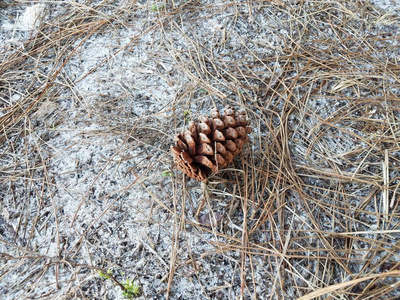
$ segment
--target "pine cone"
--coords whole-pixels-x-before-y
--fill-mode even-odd
[[[250,124],[243,109],[235,113],[234,107],[226,106],[222,116],[217,109],[211,111],[211,118],[201,116],[199,122],[190,122],[188,130],[183,131],[182,133],[175,136],[175,146],[171,146],[171,150],[178,168],[185,172],[188,176],[197,180],[204,181],[212,174],[217,174],[220,169],[224,168],[232,162],[235,156],[239,154],[242,150],[244,145],[249,139],[247,134],[251,132],[251,127],[247,126]]]

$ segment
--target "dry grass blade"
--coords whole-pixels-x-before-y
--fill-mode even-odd
[[[359,283],[373,279],[380,278],[378,279],[383,279],[387,277],[400,277],[400,271],[389,271],[389,272],[382,274],[375,274],[367,276],[363,278],[354,279],[352,280],[340,283],[330,286],[324,288],[308,294],[297,299],[300,300],[309,300],[317,298],[317,297],[325,295],[329,293],[333,293],[339,290],[341,290],[353,285],[359,284]]]

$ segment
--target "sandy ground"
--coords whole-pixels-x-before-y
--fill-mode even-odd
[[[376,53],[376,59],[395,63],[399,58],[399,3],[387,0],[363,5],[327,4],[326,11],[319,11],[313,3],[287,1],[228,3],[224,1],[176,1],[165,3],[149,1],[13,2],[0,2],[0,53],[3,67],[0,71],[0,118],[7,119],[10,111],[14,112],[15,124],[6,126],[1,142],[0,293],[7,299],[123,299],[123,291],[117,283],[98,274],[111,270],[115,280],[123,284],[128,279],[141,287],[143,299],[294,299],[320,289],[353,279],[355,274],[369,275],[399,270],[398,226],[399,210],[385,207],[391,218],[378,217],[380,198],[396,199],[399,153],[397,144],[389,139],[386,154],[391,190],[385,194],[382,180],[382,155],[370,147],[386,129],[395,141],[399,134],[396,123],[400,115],[389,102],[398,96],[398,69],[379,70],[373,80],[383,80],[382,89],[392,96],[381,102],[351,107],[351,118],[338,121],[337,127],[323,127],[349,107],[350,98],[370,99],[371,91],[361,77],[325,77],[320,70],[321,81],[309,86],[301,70],[309,65],[285,63],[285,57],[300,44],[306,48],[309,42],[337,35],[330,14],[335,8],[343,19],[354,17],[344,29],[368,43],[368,36],[391,34],[393,38]],[[245,108],[253,126],[252,141],[230,169],[211,179],[207,186],[185,178],[174,166],[169,150],[174,135],[185,127],[188,118],[194,120],[215,106],[222,108],[227,104]],[[285,140],[283,132],[275,131],[283,121],[287,109],[285,94],[295,97],[304,109],[286,118],[289,155],[285,159],[269,158],[274,138]],[[293,180],[276,175],[284,161],[301,179],[304,194],[293,187]],[[363,232],[359,241],[351,246],[337,236],[331,237],[329,233]],[[316,86],[327,94],[318,100],[300,100]],[[380,128],[367,130],[352,125],[357,115]],[[362,284],[342,293],[342,299],[354,299],[351,293],[365,292],[369,288]],[[349,62],[370,76],[372,61],[357,61]],[[386,295],[393,297],[400,296],[398,276],[384,281],[398,287]],[[372,258],[368,249],[370,240],[380,240]],[[302,203],[305,195],[322,202],[310,202],[309,212]],[[362,209],[352,214],[339,210],[340,205]],[[291,93],[279,93],[281,81]],[[345,253],[333,252],[338,245],[350,251]],[[378,126],[390,117],[391,128]],[[304,79],[299,86],[290,86],[290,81]],[[367,148],[352,158],[346,154]],[[319,225],[309,218],[314,212]],[[306,35],[300,24],[310,28]],[[212,214],[218,222],[208,221]]]

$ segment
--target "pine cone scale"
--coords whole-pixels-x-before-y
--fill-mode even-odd
[[[217,130],[215,130],[212,134],[212,140],[214,141],[221,142],[225,141],[225,137],[223,133],[221,131]]]
[[[215,150],[216,148],[217,152],[223,155],[226,153],[226,149],[224,145],[221,144],[223,143],[217,142],[215,145]]]
[[[236,139],[238,137],[238,133],[237,132],[234,128],[230,127],[228,128],[223,131],[223,136],[224,134],[225,139]]]
[[[214,151],[211,145],[210,145],[206,143],[201,143],[196,149],[196,154],[199,155],[214,155]]]
[[[202,143],[207,143],[207,144],[211,143],[211,141],[204,133],[200,133],[199,136],[199,142]]]

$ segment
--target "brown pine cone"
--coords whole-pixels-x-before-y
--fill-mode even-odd
[[[224,168],[232,162],[235,156],[241,152],[245,143],[249,140],[248,135],[252,130],[248,125],[250,124],[246,116],[245,111],[241,110],[235,113],[234,107],[226,106],[222,115],[217,109],[211,111],[211,118],[201,116],[199,122],[190,122],[188,130],[183,131],[182,133],[175,136],[175,146],[171,146],[171,150],[178,168],[185,172],[188,176],[197,180],[204,181],[212,174],[218,173],[220,169]]]

